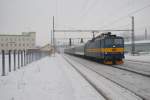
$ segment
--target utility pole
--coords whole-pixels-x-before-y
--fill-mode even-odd
[[[147,28],[145,28],[145,40],[147,40]]]
[[[51,46],[53,43],[53,31],[51,29]]]
[[[72,41],[70,37],[69,40],[69,46],[72,46]]]
[[[135,40],[134,27],[134,16],[130,17],[132,18],[132,28],[131,33],[132,31],[131,35],[132,33],[132,39],[131,37],[132,41],[131,39],[132,44],[131,53],[133,56],[135,52]]]
[[[54,15],[53,17],[53,30],[52,28],[53,34],[53,44],[54,54],[55,56],[55,35],[54,31],[55,33],[54,24]]]
[[[93,32],[93,38],[95,38],[95,35],[93,30],[92,34]]]
[[[83,39],[82,37],[80,43],[83,43],[84,42]]]

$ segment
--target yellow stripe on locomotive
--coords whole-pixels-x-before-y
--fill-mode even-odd
[[[118,52],[123,53],[124,52],[124,48],[90,48],[85,50],[88,52],[101,53],[105,53],[105,52],[109,53],[113,53],[111,52],[116,53]]]

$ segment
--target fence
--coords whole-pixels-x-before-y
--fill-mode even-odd
[[[31,50],[7,50],[9,51],[2,50],[1,54],[0,55],[1,56],[0,61],[1,59],[0,63],[1,61],[0,65],[1,69],[0,67],[1,70],[0,71],[2,76],[6,76],[7,74],[7,73],[18,70],[19,69],[22,67],[26,66],[26,65],[38,60],[41,59],[41,58],[49,55],[49,51],[42,51],[35,49],[37,50],[33,49],[29,49]]]

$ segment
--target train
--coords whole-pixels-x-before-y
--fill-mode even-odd
[[[113,36],[111,32],[106,32],[108,33],[101,33],[103,34],[96,36],[98,37],[93,38],[84,44],[79,46],[75,46],[68,48],[67,48],[63,51],[67,54],[78,56],[86,58],[93,60],[95,60],[101,63],[109,65],[116,64],[123,64],[124,62],[123,63],[124,55],[124,38],[120,36],[114,35]]]

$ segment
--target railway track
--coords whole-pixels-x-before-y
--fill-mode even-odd
[[[143,100],[147,100],[140,95],[131,90],[116,82],[102,74],[95,70],[87,66],[87,65],[80,62],[74,59],[72,60],[74,60],[82,65],[89,70],[93,71],[94,72],[108,80],[116,84],[122,88],[123,88],[129,91],[139,97]],[[101,91],[101,90],[97,88],[97,86],[90,81],[91,80],[87,80],[89,79],[83,74],[82,73],[79,69],[78,71],[78,67],[77,69],[76,66],[71,63],[68,59],[64,57],[64,58],[76,71],[80,73],[80,76],[81,74],[88,82],[88,83],[92,85],[99,94],[103,96],[106,100],[112,100],[108,97],[107,96],[107,95]]]
[[[106,79],[110,80],[116,84],[117,84],[122,87],[134,93],[140,97],[144,100],[149,100],[150,96],[149,94],[150,90],[150,86],[145,85],[150,83],[149,78],[150,80],[150,77],[144,74],[144,75],[140,73],[134,71],[123,69],[113,67],[111,66],[106,66],[109,67],[103,70],[103,68],[101,71],[101,68],[100,66],[104,66],[105,67],[106,65],[101,64],[90,61],[80,58],[79,59],[76,57],[69,56],[70,58],[71,60],[71,58],[77,62],[83,65],[98,74],[99,73],[102,77],[103,75]],[[134,81],[130,80],[127,80],[125,77],[129,77],[127,78],[132,79],[134,79]],[[118,75],[118,71],[119,71],[119,73],[121,72],[122,74],[123,75],[119,74]],[[113,68],[110,72],[111,67]],[[110,70],[108,71],[107,69],[108,69]],[[126,76],[124,77],[124,74]],[[116,73],[113,72],[115,72],[116,70]],[[99,69],[98,67],[99,67],[100,67]],[[117,69],[119,70],[117,71]],[[127,73],[129,74],[126,74]]]
[[[139,61],[133,60],[125,60],[125,64],[119,65],[111,65],[111,67],[113,67],[124,70],[134,73],[138,74],[143,76],[150,77],[150,62]]]
[[[147,77],[150,77],[150,72],[150,68],[149,65],[150,67],[150,62],[139,61],[133,60],[125,60],[125,63],[127,61],[131,63],[136,63],[137,66],[145,64],[144,65],[148,67],[146,68],[149,68],[149,69],[144,71],[143,69],[132,68],[133,65],[135,66],[135,64],[130,64],[130,65],[125,64],[119,65],[109,65],[107,66],[112,67],[127,71],[140,75]],[[81,57],[79,58],[86,59],[83,57],[77,56],[75,57]],[[88,58],[87,60],[89,60]],[[142,68],[142,67],[141,66],[141,68]]]
[[[126,58],[126,61],[133,62],[141,63],[148,64],[150,65],[150,62],[144,61],[132,60],[127,60]]]
[[[67,58],[63,56],[63,57],[75,70],[88,82],[99,94],[99,95],[103,96],[105,100],[109,100],[106,94],[105,94],[100,90],[99,90],[97,86],[90,81],[81,71],[76,68],[76,66],[71,63]]]
[[[147,77],[149,77],[150,79],[150,73],[146,72],[145,72],[141,70],[134,69],[125,65],[109,65],[112,67],[116,68],[127,71],[137,74]]]

